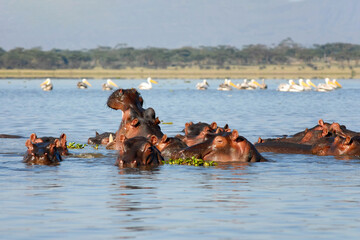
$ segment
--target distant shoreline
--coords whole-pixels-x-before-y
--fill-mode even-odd
[[[340,79],[359,78],[360,67],[351,69],[347,68],[334,67],[330,68],[314,69],[308,67],[292,65],[290,66],[271,65],[266,67],[256,66],[236,66],[226,69],[201,69],[197,67],[189,68],[174,68],[160,69],[138,68],[129,68],[117,70],[111,69],[68,69],[46,70],[20,69],[0,69],[0,79],[9,78],[29,78],[33,79],[38,78],[82,78],[103,79],[107,78],[118,79],[141,79],[149,77],[156,79],[218,79],[231,78],[236,79],[240,78],[257,79],[277,79],[300,78],[335,78]]]

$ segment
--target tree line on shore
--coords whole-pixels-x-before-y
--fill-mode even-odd
[[[291,38],[286,38],[277,45],[269,46],[259,44],[247,45],[240,49],[230,46],[223,45],[214,47],[200,46],[202,47],[184,47],[176,49],[171,49],[150,47],[141,49],[136,49],[125,44],[119,44],[114,47],[108,47],[100,46],[94,49],[74,50],[68,50],[54,49],[47,51],[42,50],[41,47],[26,49],[19,47],[6,51],[0,47],[0,69],[92,69],[96,68],[111,69],[119,69],[139,67],[148,68],[160,68],[177,67],[182,68],[189,67],[212,68],[225,69],[231,66],[262,65],[271,65],[269,64],[282,65],[300,63],[316,69],[315,63],[322,62],[329,64],[335,61],[345,67],[358,67],[360,58],[360,45],[356,44],[342,43],[329,43],[321,45],[315,44],[311,47],[304,47],[294,42]]]

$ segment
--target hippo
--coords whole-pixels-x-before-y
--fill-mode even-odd
[[[285,142],[267,141],[269,142],[259,143],[255,143],[254,145],[258,152],[262,153],[263,152],[283,153],[286,154],[312,154],[312,145],[295,143],[291,142]]]
[[[203,142],[189,147],[179,152],[177,155],[178,158],[187,158],[195,156],[196,158],[200,158],[206,161],[227,162],[258,162],[267,161],[256,149],[247,139],[239,135],[237,130],[233,130],[232,132],[223,132],[213,136]]]
[[[129,139],[125,137],[126,136],[122,134],[118,135],[116,141],[119,146],[119,154],[116,161],[115,165],[119,166],[119,168],[132,167],[155,166],[162,164],[163,158],[159,150],[155,146],[158,140],[156,136],[152,135],[149,139],[141,136],[134,137]]]
[[[356,136],[350,137],[352,136],[348,135],[344,137],[346,138],[340,136],[336,136],[332,142],[326,141],[328,142],[322,142],[315,144],[312,148],[312,153],[316,155],[325,156],[325,155],[342,156],[353,156],[360,157],[360,136]]]
[[[332,123],[330,126],[330,127],[329,131],[336,135],[342,136],[342,137],[346,138],[347,136],[352,137],[356,136],[360,136],[360,132],[357,132],[349,130],[343,125],[338,124],[340,123]]]
[[[176,137],[167,137],[167,135],[165,133],[159,142],[156,144],[156,146],[161,153],[165,160],[166,159],[176,158],[176,155],[179,151],[184,149],[188,147],[182,140]]]
[[[200,143],[204,141],[207,134],[212,133],[227,132],[231,131],[230,130],[227,124],[222,128],[217,126],[217,122],[212,122],[211,124],[200,122],[199,122],[195,124],[193,122],[189,122],[185,124],[185,128],[184,129],[185,134],[184,136],[180,135],[175,136],[185,142],[186,145],[191,146]]]
[[[18,135],[4,134],[0,134],[0,138],[25,138],[23,137]]]
[[[160,121],[156,116],[155,110],[151,108],[145,109],[142,107],[143,103],[143,100],[139,93],[134,89],[118,89],[111,94],[108,99],[107,104],[110,108],[117,110],[121,110],[123,114],[122,120],[118,130],[116,133],[116,140],[118,135],[123,135],[127,138],[132,138],[138,136],[149,137],[147,136],[155,135],[159,140],[163,135],[163,134],[159,125]],[[116,144],[112,146],[117,146]]]
[[[59,165],[59,164],[62,160],[61,154],[58,150],[56,146],[57,145],[59,144],[59,140],[55,138],[54,142],[42,142],[34,143],[29,139],[28,139],[25,144],[25,145],[28,149],[25,154],[23,159],[23,163],[24,162],[30,165]]]
[[[61,134],[59,138],[51,137],[43,137],[39,138],[35,133],[33,133],[30,135],[30,139],[32,143],[56,143],[56,147],[60,154],[64,156],[66,155],[70,155],[68,151],[66,138],[66,134],[64,133]],[[57,140],[59,141],[56,141]]]
[[[257,143],[274,142],[286,142],[311,145],[315,143],[320,139],[323,137],[331,137],[330,127],[331,125],[330,124],[325,122],[321,119],[318,121],[318,125],[314,126],[314,127],[309,129],[307,128],[303,131],[297,133],[290,137],[285,136],[281,138],[271,139],[265,139],[259,138]]]
[[[95,137],[90,137],[88,140],[88,144],[106,145],[110,142],[112,142],[114,137],[115,137],[115,133],[111,132],[105,132],[101,134],[100,134],[97,132],[95,132]]]

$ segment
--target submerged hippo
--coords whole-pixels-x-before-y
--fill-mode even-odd
[[[69,155],[68,149],[67,146],[66,134],[64,133],[61,134],[59,138],[51,137],[40,137],[40,138],[34,133],[33,132],[30,136],[30,139],[32,143],[55,143],[55,145],[57,149],[60,153],[62,155]]]
[[[163,158],[159,150],[155,146],[158,140],[156,136],[154,135],[151,136],[150,139],[140,136],[135,137],[127,139],[124,135],[118,135],[116,141],[119,146],[119,154],[116,161],[115,165],[119,166],[120,168],[131,167],[152,166],[156,166],[162,164]]]
[[[265,139],[259,138],[257,143],[276,142],[285,142],[289,143],[306,144],[311,145],[315,143],[320,139],[324,137],[331,137],[331,135],[330,128],[331,124],[325,122],[321,119],[320,119],[317,125],[309,129],[307,128],[303,131],[297,133],[290,137],[285,136],[281,138],[267,139]]]
[[[105,132],[101,134],[100,135],[97,131],[95,134],[95,137],[90,137],[88,140],[88,144],[95,144],[102,145],[106,145],[110,142],[112,142],[115,137],[115,133],[111,132]]]
[[[179,152],[177,157],[184,158],[188,158],[194,156],[198,158],[201,158],[206,161],[228,162],[232,162],[236,161],[241,162],[254,162],[267,161],[256,149],[247,139],[239,135],[237,130],[233,130],[231,133],[225,132],[211,137],[203,142],[189,147]]]
[[[316,155],[320,155],[322,156],[326,155],[341,156],[353,156],[360,157],[360,136],[346,136],[345,138],[340,136],[336,136],[332,142],[323,142],[315,144],[312,148],[312,153]]]
[[[199,122],[195,124],[193,122],[189,122],[185,124],[184,132],[185,134],[184,136],[180,135],[175,136],[182,140],[186,145],[190,146],[203,142],[208,134],[214,133],[225,132],[230,132],[228,125],[226,125],[222,128],[218,126],[216,122],[211,122],[213,123],[209,124],[203,122]]]
[[[178,152],[188,147],[182,140],[176,137],[167,137],[167,135],[165,133],[159,142],[156,144],[156,146],[161,153],[164,158],[167,159],[176,158],[176,154],[178,154]]]
[[[42,142],[34,143],[29,139],[28,139],[25,144],[25,145],[28,149],[25,154],[23,159],[23,163],[24,162],[30,165],[57,165],[62,161],[61,154],[58,150],[56,146],[60,140],[56,139],[55,138],[54,142]]]

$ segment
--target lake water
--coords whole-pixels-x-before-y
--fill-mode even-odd
[[[2,79],[0,83],[0,133],[21,135],[27,138],[13,139],[0,139],[0,239],[214,239],[360,239],[360,159],[340,160],[330,156],[295,155],[264,153],[265,157],[274,161],[247,165],[237,164],[223,164],[216,167],[203,167],[163,165],[149,171],[136,169],[119,169],[115,167],[116,153],[100,146],[98,150],[88,146],[80,150],[69,150],[75,155],[65,158],[59,166],[27,166],[21,161],[26,150],[25,141],[34,131],[38,136],[58,136],[66,132],[68,142],[86,143],[88,138],[94,136],[95,132],[116,131],[120,123],[122,114],[107,107],[106,102],[111,92],[101,90],[102,80],[90,80],[93,86],[83,91],[76,88],[77,79],[53,79],[54,91],[44,93],[38,85],[44,80]],[[144,106],[154,108],[161,121],[174,123],[160,126],[169,137],[180,133],[186,122],[217,122],[221,127],[227,123],[250,141],[255,143],[259,136],[266,138],[295,133],[314,126],[320,118],[327,122],[339,122],[351,130],[360,131],[360,80],[338,80],[344,88],[326,93],[312,92],[290,93],[276,91],[277,86],[286,80],[268,80],[268,90],[222,92],[215,90],[222,80],[209,80],[210,88],[206,91],[195,91],[195,84],[200,80],[162,80],[149,91],[140,91],[144,99]],[[142,80],[114,80],[122,88],[137,87]],[[316,84],[324,80],[313,80]],[[237,83],[243,80],[232,80]]]

